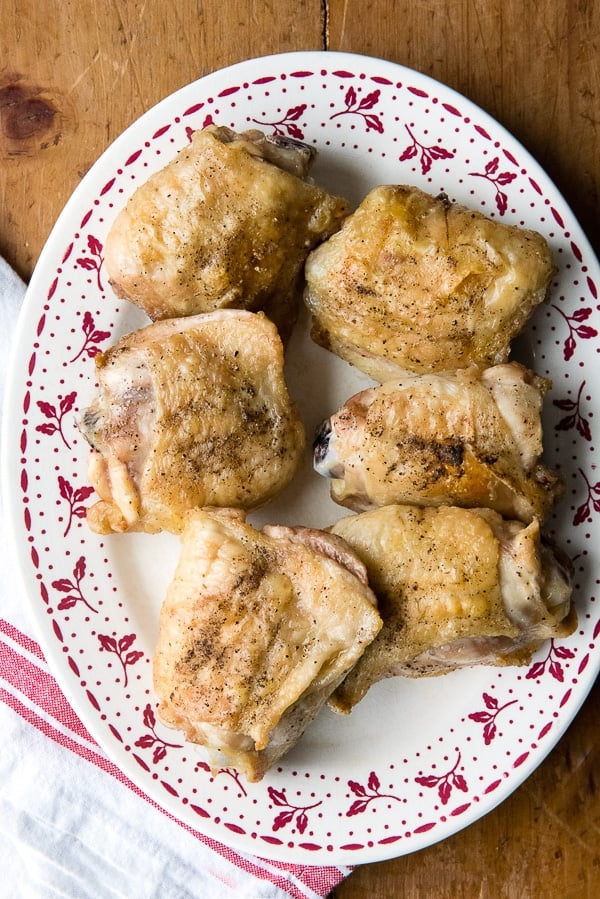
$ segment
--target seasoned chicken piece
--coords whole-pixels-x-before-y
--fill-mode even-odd
[[[78,427],[93,448],[89,464],[89,478],[101,498],[86,514],[90,527],[98,533],[130,530],[179,532],[186,510],[207,505],[253,508],[276,496],[290,481],[300,461],[305,442],[304,427],[284,381],[282,344],[275,327],[263,314],[237,310],[219,310],[212,313],[155,323],[122,338],[113,348],[96,357],[99,390],[96,398],[84,412]]]
[[[331,479],[331,498],[357,512],[397,502],[425,505],[451,504],[468,507],[484,506],[527,522],[535,517],[543,519],[560,493],[562,485],[559,477],[539,461],[542,451],[541,407],[549,382],[515,362],[480,370],[476,366],[451,373],[408,375],[358,393],[322,425],[314,444],[314,466],[319,473]]]
[[[260,780],[268,768],[295,744],[324,703],[379,631],[381,622],[362,562],[339,538],[313,529],[264,526],[262,533],[245,522],[243,513],[232,510],[198,510],[187,515],[179,562],[160,614],[160,633],[154,661],[154,687],[160,699],[159,715],[165,723],[184,732],[187,740],[207,746],[212,764],[236,767],[251,782]]]
[[[191,142],[165,168],[150,177],[132,196],[110,229],[105,246],[105,266],[116,294],[141,306],[153,320],[188,315],[229,307],[264,310],[286,330],[301,292],[302,270],[307,254],[316,244],[337,230],[348,208],[345,200],[329,195],[305,177],[316,151],[304,144],[254,130],[238,134],[225,127],[211,126],[194,134]]]
[[[428,508],[394,505],[340,520],[331,531],[344,539],[364,562],[385,625],[332,698],[331,704],[337,711],[348,712],[378,680],[392,676],[420,676],[441,674],[463,666],[526,664],[544,639],[571,635],[576,626],[576,615],[571,606],[570,563],[540,539],[539,524],[505,521],[492,510],[466,510],[455,507]]]
[[[310,254],[305,268],[307,284],[305,299],[313,318],[313,339],[380,382],[396,377],[404,370],[427,372],[457,369],[473,363],[488,366],[507,361],[511,339],[519,333],[533,310],[544,299],[554,269],[548,245],[538,233],[494,221],[442,197],[434,198],[411,186],[382,186],[374,189],[334,236]]]

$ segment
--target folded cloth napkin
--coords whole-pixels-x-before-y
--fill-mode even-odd
[[[3,735],[0,768],[0,896],[48,899],[61,896],[70,899],[145,899],[150,896],[159,899],[276,899],[325,897],[349,872],[349,868],[287,865],[242,854],[200,834],[159,808],[119,771],[96,744],[62,694],[34,638],[16,573],[7,552],[0,553],[0,730]],[[0,412],[3,397],[8,353],[26,286],[0,257]],[[6,546],[4,514],[0,515],[0,545]]]

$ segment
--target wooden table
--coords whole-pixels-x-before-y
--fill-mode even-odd
[[[600,0],[295,0],[294,4],[269,0],[121,0],[110,3],[69,0],[0,0],[0,252],[27,280],[54,221],[73,189],[106,146],[147,108],[181,86],[213,70],[247,58],[277,52],[312,49],[352,51],[389,59],[425,72],[465,94],[499,120],[535,155],[562,191],[599,253],[600,147]],[[337,899],[516,897],[543,899],[597,896],[600,888],[600,752],[596,735],[600,684],[595,687],[570,729],[540,768],[510,799],[482,820],[444,842],[410,856],[359,868],[334,892]]]

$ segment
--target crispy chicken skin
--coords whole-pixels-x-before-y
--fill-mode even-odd
[[[576,626],[576,615],[571,606],[570,563],[541,540],[538,521],[527,524],[505,520],[492,510],[467,510],[455,507],[425,508],[395,505],[343,519],[330,530],[344,539],[364,562],[385,625],[329,702],[337,711],[349,712],[375,682],[390,676],[420,676],[442,674],[462,666],[526,664],[544,639],[571,635]]]
[[[78,423],[81,431],[92,447],[89,464],[89,478],[101,499],[87,510],[88,524],[100,534],[130,530],[179,532],[186,510],[205,505],[253,508],[276,496],[288,483],[297,469],[305,443],[304,427],[287,390],[283,370],[283,347],[274,324],[263,314],[239,310],[219,310],[212,313],[155,323],[122,338],[107,352],[96,357],[99,392]]]
[[[347,211],[346,200],[331,196],[306,178],[315,150],[298,142],[253,131],[237,134],[226,127],[212,126],[194,133],[192,140],[165,168],[150,177],[131,197],[109,231],[105,248],[105,264],[114,292],[142,307],[152,319],[183,316],[229,307],[265,310],[278,324],[289,319],[300,295],[302,270],[308,251],[338,228]]]
[[[403,371],[434,372],[465,367],[472,363],[489,366],[507,361],[511,339],[519,333],[535,307],[544,299],[554,269],[549,248],[540,234],[488,219],[481,214],[409,186],[381,186],[373,190],[345,222],[342,229],[310,254],[305,267],[306,279],[305,301],[313,317],[313,339],[380,382],[393,378]]]
[[[539,461],[542,451],[541,408],[549,382],[515,362],[480,370],[475,366],[455,372],[423,375],[411,374],[358,393],[322,425],[314,443],[314,466],[319,473],[331,479],[331,498],[356,512],[395,503],[426,505],[452,504],[467,507],[485,506],[526,522],[546,516],[563,488],[559,477]]]
[[[235,510],[197,510],[186,515],[180,559],[160,614],[160,631],[154,662],[154,687],[160,699],[159,715],[165,723],[184,732],[187,740],[206,746],[213,764],[236,767],[251,783],[261,779],[268,768],[292,747],[382,626],[362,563],[341,539],[314,529],[265,526],[260,532],[245,522],[243,513]]]

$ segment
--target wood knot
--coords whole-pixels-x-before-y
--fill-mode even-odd
[[[58,144],[61,139],[61,116],[56,105],[45,90],[26,83],[17,76],[0,84],[0,139],[3,155],[15,155],[30,154]]]

